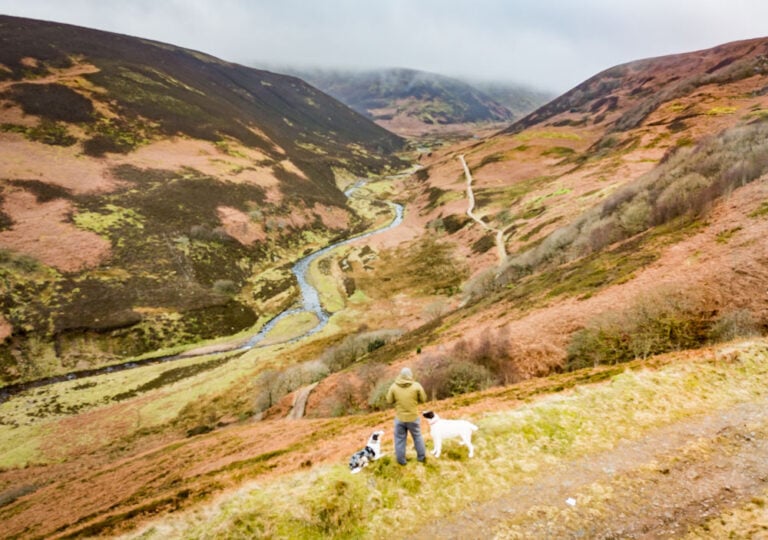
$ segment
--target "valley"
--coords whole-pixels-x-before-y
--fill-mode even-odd
[[[479,130],[474,116],[451,116],[439,91],[466,87],[408,72],[395,73],[408,82],[428,80],[431,129],[393,133],[296,77],[255,70],[171,45],[52,23],[0,16],[0,285],[0,536],[11,538],[383,538],[396,529],[403,537],[623,537],[760,537],[768,528],[767,505],[768,295],[768,40],[761,38],[694,52],[641,60],[607,69],[516,121],[505,115]],[[401,468],[392,460],[391,410],[384,401],[386,390],[404,365],[412,368],[441,416],[471,419],[478,427],[475,458],[448,442],[442,458]],[[375,429],[384,429],[384,457],[352,477],[345,463]],[[466,112],[479,112],[478,95],[467,90]],[[368,73],[364,81],[397,81]]]

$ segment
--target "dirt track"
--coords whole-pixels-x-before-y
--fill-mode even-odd
[[[413,538],[679,538],[691,528],[768,490],[768,401],[749,403],[666,426],[637,441],[628,441],[607,452],[588,456],[572,462],[558,464],[531,484],[518,486],[447,520],[431,523]],[[764,527],[753,525],[748,538],[768,538],[768,521]]]

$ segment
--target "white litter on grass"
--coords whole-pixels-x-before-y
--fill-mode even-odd
[[[572,498],[574,497],[570,497],[564,502],[569,505],[573,507],[576,505],[576,499]]]

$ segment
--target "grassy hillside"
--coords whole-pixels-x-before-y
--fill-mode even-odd
[[[480,530],[488,534],[535,536],[545,513],[548,525],[566,535],[584,528],[630,531],[643,526],[655,531],[671,525],[660,513],[649,511],[649,504],[660,504],[666,514],[682,514],[674,523],[705,527],[708,520],[734,506],[759,504],[765,497],[764,480],[746,488],[735,484],[716,501],[701,498],[722,485],[715,475],[726,465],[712,460],[713,456],[766,455],[753,442],[767,430],[767,416],[754,412],[766,401],[766,344],[759,340],[559,375],[434,403],[445,416],[471,419],[481,428],[475,433],[476,458],[468,459],[465,447],[446,442],[443,456],[419,466],[411,448],[407,467],[401,468],[392,459],[391,412],[336,419],[290,421],[282,419],[242,424],[171,441],[157,430],[177,409],[170,389],[144,383],[144,400],[118,393],[139,380],[137,371],[63,391],[44,390],[33,397],[53,406],[36,417],[12,402],[0,406],[4,418],[16,421],[15,444],[2,447],[0,514],[9,533],[24,536],[128,534],[144,538],[235,537],[239,536],[323,538],[384,537],[395,527],[404,534],[442,536]],[[235,377],[247,364],[231,357],[226,364],[197,360],[197,374],[171,391],[185,397],[199,392],[201,381]],[[355,477],[347,471],[346,460],[372,430],[385,428],[384,457]],[[85,406],[77,417],[65,409],[76,403],[85,404],[86,395],[94,404],[108,398],[110,405]],[[759,520],[729,524],[735,531],[753,531]],[[705,503],[706,513],[682,512],[683,508]],[[617,521],[614,507],[621,506],[625,518]],[[8,467],[14,462],[29,464],[24,468]],[[34,510],[45,503],[44,516]],[[173,369],[192,371],[190,364]]]
[[[763,435],[768,425],[764,414],[751,418],[748,427],[731,437],[701,426],[723,413],[737,414],[743,404],[766,403],[766,344],[757,342],[736,350],[726,364],[695,358],[664,359],[651,370],[634,365],[619,373],[603,372],[608,382],[535,398],[530,403],[506,408],[502,400],[521,396],[478,395],[462,401],[466,409],[451,412],[454,417],[467,417],[467,401],[484,401],[483,411],[469,416],[479,427],[475,437],[477,458],[467,459],[466,449],[453,442],[445,456],[416,465],[413,454],[407,468],[400,467],[391,456],[391,439],[383,444],[387,455],[355,477],[341,464],[314,467],[310,472],[297,472],[276,482],[257,481],[207,507],[205,515],[190,513],[152,523],[131,537],[150,538],[226,537],[241,536],[324,538],[388,538],[395,529],[399,535],[437,537],[538,537],[547,531],[563,538],[586,530],[598,534],[614,531],[620,535],[636,531],[660,533],[670,526],[683,533],[691,526],[706,537],[710,524],[740,536],[762,531],[759,513],[746,522],[720,523],[716,516],[734,502],[761,508],[768,492],[763,479],[754,496],[733,486],[733,500],[701,500],[707,495],[678,496],[685,483],[705,493],[706,482],[693,475],[715,474],[717,462],[709,457],[727,445],[729,452],[755,452],[748,441],[739,445],[740,437]],[[682,514],[673,526],[658,513],[648,514],[651,503],[670,513]],[[707,505],[699,512],[685,512],[685,505]],[[692,437],[685,432],[689,423],[700,430]]]
[[[2,16],[0,20],[0,202],[0,271],[3,281],[0,297],[0,381],[11,382],[100,365],[162,348],[235,333],[269,318],[293,299],[295,285],[281,268],[308,248],[370,226],[372,222],[347,205],[342,189],[357,176],[381,173],[404,165],[391,154],[403,141],[300,80],[236,65],[193,51],[142,39],[59,24]],[[266,272],[274,281],[258,278]]]

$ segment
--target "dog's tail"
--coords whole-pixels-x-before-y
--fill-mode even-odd
[[[476,431],[478,430],[478,426],[475,425],[471,423],[470,424],[472,431]]]

